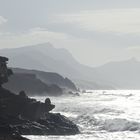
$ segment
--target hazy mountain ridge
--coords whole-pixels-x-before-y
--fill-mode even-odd
[[[103,84],[108,90],[108,86],[112,88],[113,86],[107,83],[105,79],[105,82],[101,75],[99,75],[97,71],[94,68],[83,65],[77,62],[69,52],[65,49],[59,49],[55,48],[49,43],[43,43],[45,44],[40,44],[18,48],[10,49],[3,49],[0,51],[0,55],[2,55],[6,56],[10,58],[10,61],[9,66],[22,68],[29,69],[34,69],[43,71],[59,73],[61,75],[69,78],[76,82],[78,86],[80,85],[81,81],[86,84],[85,81],[89,81],[91,83],[89,87],[91,88],[96,87],[96,88],[102,87]],[[97,87],[96,84],[99,84],[99,86]]]
[[[139,74],[140,68],[140,62],[137,60],[133,58],[130,58],[132,59],[121,61],[111,62],[104,65],[96,68],[96,70],[110,79],[110,81],[114,81],[116,83],[116,87],[122,89],[140,89],[140,78]]]
[[[113,88],[122,89],[138,89],[140,88],[139,83],[140,83],[139,76],[140,66],[140,62],[139,62],[135,60],[130,60],[119,62],[111,62],[102,66],[93,68],[93,67],[86,66],[81,64],[73,58],[73,56],[65,49],[61,49],[55,48],[49,43],[43,43],[45,44],[40,44],[36,45],[13,49],[4,49],[0,51],[0,54],[9,57],[11,61],[10,62],[10,66],[18,67],[23,68],[34,69],[49,72],[59,73],[61,75],[65,77],[69,77],[73,81],[80,87],[96,89],[115,89]],[[94,55],[93,58],[94,60]]]
[[[9,57],[11,61],[10,60],[9,66],[28,69],[34,69],[44,71],[52,72],[56,72],[62,75],[67,77],[71,77],[72,76],[71,73],[75,74],[73,75],[74,77],[79,76],[81,76],[79,72],[73,67],[70,65],[75,64],[73,65],[77,65],[79,64],[75,62],[70,53],[64,49],[57,49],[53,47],[52,47],[50,43],[46,43],[44,44],[40,44],[33,46],[24,47],[11,49],[4,49],[0,51],[0,54]],[[70,64],[71,62],[72,64]]]

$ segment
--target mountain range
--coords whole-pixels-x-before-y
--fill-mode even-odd
[[[57,73],[65,77],[67,77],[71,79],[75,82],[78,87],[88,89],[86,88],[95,89],[140,89],[140,84],[139,86],[140,80],[139,76],[140,66],[140,62],[134,59],[127,60],[118,62],[111,62],[101,66],[97,67],[91,67],[81,64],[76,60],[74,58],[71,53],[69,53],[66,49],[62,48],[57,48],[53,47],[53,45],[49,43],[45,43],[43,44],[39,44],[31,46],[19,47],[21,48],[4,49],[0,50],[0,55],[6,56],[10,58],[9,65],[10,66],[17,68],[22,68],[26,69],[43,71],[48,72]]]
[[[132,59],[121,61],[111,62],[104,65],[96,68],[97,71],[103,75],[104,75],[104,78],[108,78],[109,80],[114,82],[114,86],[118,89],[140,89],[140,73],[139,75],[140,69],[140,62],[136,59],[134,58],[130,58]]]

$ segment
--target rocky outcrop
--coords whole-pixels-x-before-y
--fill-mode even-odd
[[[14,131],[12,126],[8,125],[1,125],[0,128],[0,140],[28,140],[30,139],[25,138],[20,135],[19,134],[17,131]]]
[[[64,116],[58,113],[50,113],[51,110],[55,107],[48,98],[46,99],[44,103],[37,101],[34,99],[29,98],[24,94],[26,93],[21,93],[18,95],[16,95],[7,90],[3,88],[0,88],[0,126],[6,126],[8,125],[12,126],[12,130],[13,130],[15,134],[16,130],[19,134],[24,135],[70,135],[79,133],[79,131],[77,127],[74,123]]]
[[[7,65],[8,58],[0,56],[0,86],[5,83],[8,82],[8,77],[13,74],[11,69],[8,69],[6,63]]]
[[[0,139],[5,140],[25,140],[19,135],[67,135],[78,134],[79,130],[77,126],[71,121],[67,118],[58,113],[49,113],[56,107],[51,102],[49,98],[46,98],[45,102],[44,103],[32,98],[29,98],[24,91],[22,91],[17,95],[7,90],[1,86],[0,87]],[[8,76],[13,72],[10,70],[8,70],[6,65],[6,61],[3,61],[3,58],[1,57],[0,61],[4,63],[4,65],[0,65],[0,69],[3,68],[3,69],[0,73],[0,79],[1,83],[6,83],[4,82],[8,81]]]
[[[15,117],[7,116],[9,117],[1,117],[1,121],[11,123],[10,125],[12,129],[12,134],[30,135],[71,135],[78,134],[79,132],[79,131],[75,124],[74,124],[62,115],[58,114],[49,113],[48,115],[49,115],[47,119],[39,119],[36,121],[27,120]],[[8,125],[6,124],[2,125],[0,127],[5,127]],[[6,135],[8,135],[6,130],[5,136]]]

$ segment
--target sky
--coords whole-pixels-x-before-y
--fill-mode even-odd
[[[91,66],[96,66],[104,64],[111,61],[120,61],[129,59],[133,57],[140,60],[140,0],[10,0],[0,0],[0,48],[12,48],[48,42],[52,43],[56,48],[64,48],[68,49],[79,62]]]

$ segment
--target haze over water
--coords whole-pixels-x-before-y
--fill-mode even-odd
[[[138,90],[112,90],[106,91],[99,90],[95,91],[91,91],[94,93],[82,93],[79,97],[74,96],[62,97],[51,97],[52,102],[57,106],[53,112],[59,112],[70,118],[72,120],[77,124],[81,131],[81,134],[72,136],[29,136],[27,137],[33,140],[123,140],[139,140],[140,138],[140,110],[139,112],[140,104],[140,91]],[[37,97],[38,100],[42,101],[46,98],[41,97]]]

